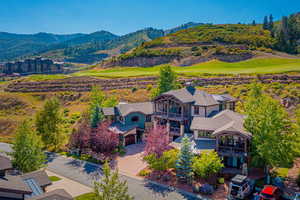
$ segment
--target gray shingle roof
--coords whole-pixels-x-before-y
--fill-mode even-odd
[[[137,103],[119,104],[117,107],[119,111],[121,116],[125,116],[129,114],[129,113],[136,112],[140,112],[146,114],[144,115],[149,115],[153,114],[153,103],[151,102],[144,102],[142,103]]]
[[[192,87],[187,87],[185,88],[184,88],[176,90],[172,90],[161,95],[172,95],[183,103],[193,103],[196,105],[205,106],[216,105],[220,103],[212,96],[214,95],[209,94],[204,91],[198,90]]]
[[[63,189],[57,189],[55,190],[54,190],[50,192],[45,193],[41,195],[30,198],[27,200],[71,200],[73,199],[72,196]]]
[[[35,180],[39,185],[39,186],[44,187],[50,185],[51,183],[47,174],[45,171],[39,170],[40,171],[36,171],[28,173],[21,175],[22,179],[29,179],[31,178]]]
[[[115,108],[113,107],[109,107],[105,108],[102,108],[103,114],[106,116],[111,116],[115,115]]]
[[[233,132],[240,133],[248,137],[251,137],[251,133],[247,132],[244,128],[243,123],[244,125],[244,116],[238,113],[234,112],[230,110],[225,110],[212,117],[213,118],[194,117],[191,124],[191,129],[194,130],[200,130],[213,131],[213,135],[217,135],[224,132]]]
[[[31,194],[32,192],[32,190],[24,183],[22,178],[19,176],[12,176],[8,175],[10,176],[5,176],[4,178],[0,178],[0,191],[5,192],[15,193],[20,194]]]
[[[5,170],[12,169],[12,165],[10,159],[4,156],[1,156],[0,154],[0,170]]]
[[[138,127],[138,125],[134,124],[123,124],[119,122],[115,122],[111,124],[109,128],[112,131],[119,134],[124,134],[128,132],[129,131],[133,130],[133,129]]]
[[[227,101],[231,102],[233,101],[237,101],[237,99],[228,94],[222,94],[220,95],[214,94],[212,95],[215,100],[221,102]]]

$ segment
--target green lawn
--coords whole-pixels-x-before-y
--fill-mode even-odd
[[[60,180],[62,179],[56,176],[49,176],[49,179],[51,182],[55,182]]]
[[[93,200],[95,198],[95,194],[93,193],[88,193],[75,197],[75,200]]]
[[[215,60],[186,67],[178,67],[174,66],[173,69],[179,74],[185,76],[194,76],[206,74],[243,74],[266,73],[278,73],[296,71],[300,71],[300,59],[276,58],[256,58],[241,62],[231,63],[223,62]],[[158,75],[160,66],[155,66],[153,67],[119,67],[108,69],[93,69],[74,73],[73,76],[93,76],[109,78],[128,77],[143,76],[147,76]]]

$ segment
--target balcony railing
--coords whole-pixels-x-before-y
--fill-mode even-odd
[[[219,145],[218,150],[220,152],[228,153],[233,154],[235,154],[246,153],[244,148],[243,147],[239,147],[227,146]]]
[[[155,115],[157,115],[168,118],[188,118],[188,116],[184,114],[185,115],[183,115],[179,113],[175,113],[169,112],[170,113],[164,112],[155,112]]]

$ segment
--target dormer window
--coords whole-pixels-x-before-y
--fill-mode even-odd
[[[194,106],[194,113],[195,115],[199,115],[199,106]]]
[[[133,116],[131,119],[132,122],[138,122],[139,121],[139,117],[137,116]]]

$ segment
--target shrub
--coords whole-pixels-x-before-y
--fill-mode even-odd
[[[136,92],[138,89],[135,87],[134,86],[131,90],[132,93]]]
[[[218,181],[219,184],[224,184],[225,182],[224,178],[219,178]]]
[[[144,176],[142,177],[148,176],[151,172],[152,171],[148,169],[144,169],[139,172],[139,176]]]
[[[195,157],[193,160],[192,168],[195,174],[202,178],[207,178],[218,173],[223,167],[224,166],[221,161],[221,160],[215,151],[210,151],[212,152],[203,153],[199,156],[201,157]]]
[[[273,171],[273,175],[277,177],[286,178],[288,174],[289,169],[287,168],[277,168]]]
[[[175,168],[176,161],[178,156],[178,150],[174,149],[173,149],[163,152],[162,156],[158,157],[153,153],[145,156],[144,159],[148,164],[149,166],[149,168],[159,171],[163,171],[171,168]]]

